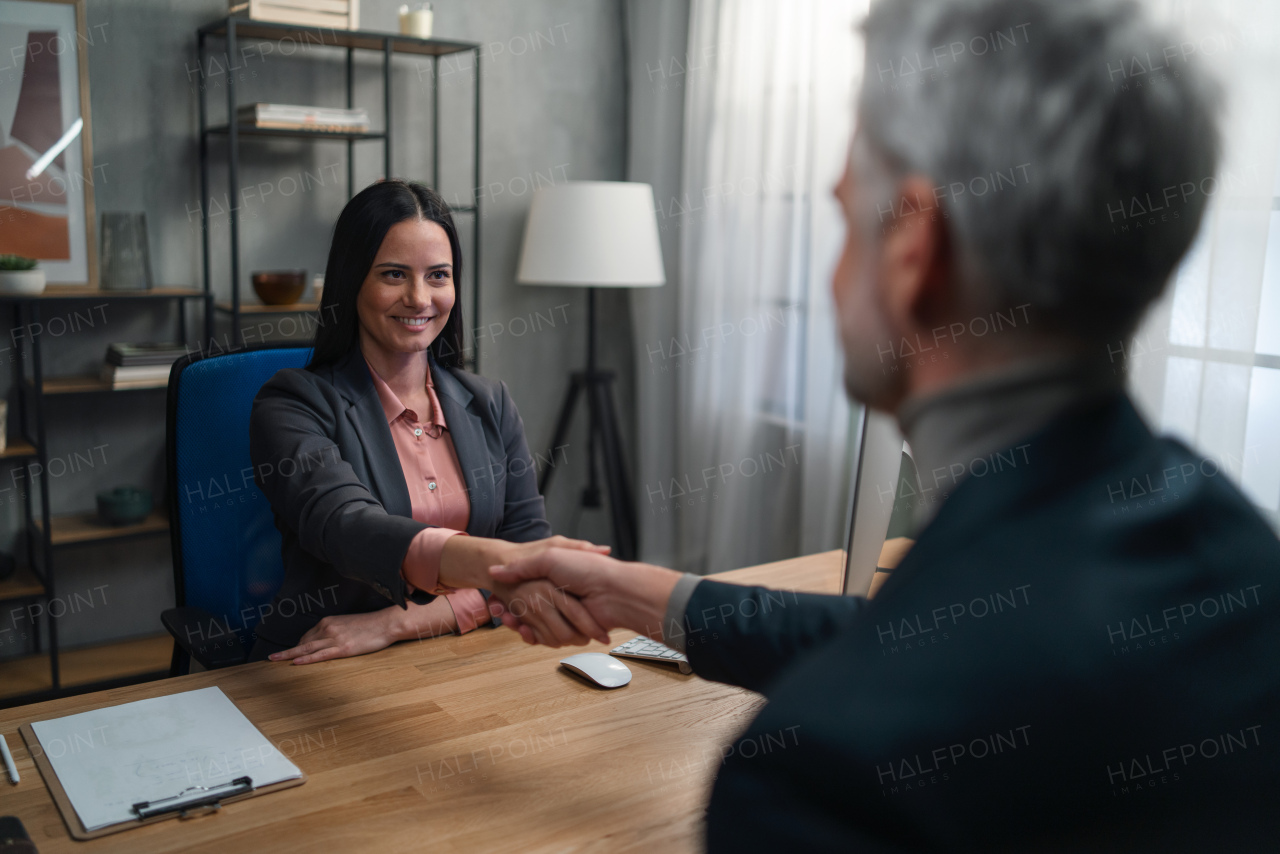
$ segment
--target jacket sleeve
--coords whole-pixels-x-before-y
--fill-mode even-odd
[[[331,565],[343,576],[366,584],[396,604],[405,607],[407,590],[400,569],[411,541],[426,526],[409,518],[389,514],[360,480],[333,440],[336,419],[344,415],[299,371],[283,370],[266,383],[255,398],[250,421],[250,454],[254,469],[254,480],[270,502],[279,524],[296,532],[302,548],[318,559]]]
[[[726,583],[703,579],[694,589],[685,612],[685,650],[694,672],[706,679],[735,685],[768,695],[770,686],[777,674],[802,654],[817,647],[852,625],[867,604],[866,598],[802,593]]]
[[[504,501],[502,520],[495,537],[513,542],[527,542],[552,536],[552,529],[546,518],[544,499],[538,491],[536,467],[529,451],[522,419],[504,381],[500,386],[499,425],[506,458],[499,476],[505,480],[503,491]]]

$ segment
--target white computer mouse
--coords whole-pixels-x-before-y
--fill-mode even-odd
[[[624,686],[631,681],[632,674],[625,664],[610,655],[603,653],[590,652],[573,655],[560,661],[563,666],[592,683],[605,688],[615,688]]]

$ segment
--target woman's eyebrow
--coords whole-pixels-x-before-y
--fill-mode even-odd
[[[373,266],[380,268],[385,267],[407,270],[411,270],[413,268],[409,265],[397,262],[382,262]],[[432,265],[427,268],[428,270],[445,269],[452,269],[452,263],[444,262]]]

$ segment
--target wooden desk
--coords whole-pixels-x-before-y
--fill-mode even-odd
[[[500,629],[397,645],[376,654],[304,666],[264,662],[0,711],[0,727],[15,756],[22,783],[0,782],[0,813],[18,815],[42,854],[61,852],[308,852],[654,850],[673,852],[701,850],[703,812],[723,747],[742,731],[762,700],[751,692],[679,674],[672,666],[628,660],[634,680],[622,689],[608,691],[589,686],[557,665],[564,656],[602,646],[554,650],[526,645],[510,630]],[[211,685],[218,685],[266,736],[310,776],[303,786],[229,805],[221,814],[184,821],[173,820],[81,843],[71,838],[16,728],[24,723]],[[818,592],[839,592],[843,552],[834,551],[722,574],[717,580]],[[623,630],[611,634],[613,646],[635,635]]]

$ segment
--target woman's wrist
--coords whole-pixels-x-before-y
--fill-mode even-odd
[[[412,615],[417,605],[410,601],[406,610],[394,605],[384,609],[382,613],[385,619],[385,629],[392,643],[414,638]]]
[[[446,634],[456,630],[457,622],[451,606],[446,597],[440,595],[427,604],[409,603],[407,610],[395,606],[385,609],[383,613],[387,615],[387,632],[393,642],[414,640]]]
[[[489,567],[506,563],[513,544],[501,540],[481,537],[453,536],[446,541],[442,551],[438,579],[441,585],[457,589],[470,588],[490,588],[491,582]]]

